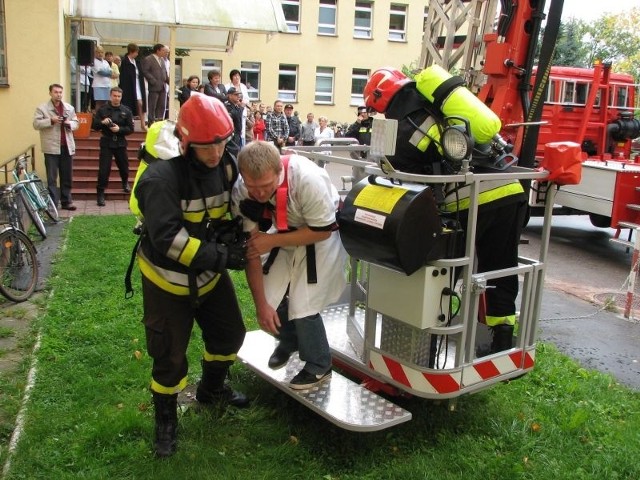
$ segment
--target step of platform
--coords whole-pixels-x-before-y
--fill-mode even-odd
[[[243,363],[261,377],[332,423],[347,430],[363,432],[382,430],[409,421],[412,417],[411,413],[352,381],[334,370],[331,379],[317,386],[307,390],[293,390],[288,385],[291,379],[303,368],[304,364],[295,352],[284,367],[274,371],[268,367],[268,360],[274,349],[277,341],[265,332],[257,330],[247,333],[238,357]]]

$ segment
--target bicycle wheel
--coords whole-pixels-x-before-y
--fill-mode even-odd
[[[20,230],[9,228],[0,233],[0,293],[14,302],[21,302],[27,300],[35,290],[38,278],[38,266],[36,250],[30,239]]]
[[[47,188],[42,180],[34,174],[33,178],[39,194],[43,202],[47,206],[41,210],[54,222],[57,222],[59,219],[59,214],[55,204],[49,193]]]
[[[44,240],[46,237],[46,229],[42,219],[37,211],[34,207],[27,193],[23,188],[20,188],[17,194],[21,201],[26,211],[32,222]]]

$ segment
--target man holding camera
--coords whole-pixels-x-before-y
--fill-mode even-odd
[[[152,162],[139,178],[133,192],[144,220],[137,258],[142,277],[143,313],[148,354],[153,359],[151,389],[155,411],[155,452],[158,457],[172,456],[177,447],[177,396],[187,385],[188,362],[186,354],[195,319],[201,330],[204,347],[202,358],[202,377],[196,391],[196,400],[202,404],[221,404],[244,408],[249,402],[246,396],[233,390],[226,382],[227,374],[243,342],[246,331],[232,282],[227,269],[244,269],[247,244],[240,220],[229,218],[231,189],[238,175],[234,157],[227,151],[227,144],[234,132],[233,123],[224,105],[216,98],[193,92],[180,109],[175,131],[179,139],[180,155],[170,159]]]
[[[97,206],[105,206],[105,191],[108,186],[112,162],[114,156],[120,174],[123,192],[129,193],[128,174],[127,136],[131,134],[134,130],[132,111],[126,106],[121,103],[123,90],[117,86],[110,89],[110,100],[94,114],[92,129],[101,131],[98,180],[97,187]]]
[[[72,132],[78,128],[79,124],[74,107],[62,101],[63,87],[58,84],[51,84],[49,88],[50,101],[38,106],[34,114],[33,127],[40,132],[41,148],[44,154],[48,191],[53,201],[63,209],[72,211],[77,209],[72,202],[71,190],[73,181],[72,172],[73,168],[72,157],[75,152],[75,144]],[[60,179],[60,187],[58,188],[58,175]]]

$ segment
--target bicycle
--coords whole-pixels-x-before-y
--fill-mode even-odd
[[[1,211],[7,216],[2,222],[7,222],[0,232],[0,293],[10,300],[20,302],[27,300],[35,290],[37,283],[39,271],[36,248],[28,236],[18,226],[22,221],[13,186],[6,186],[0,195]]]
[[[22,156],[16,160],[16,166],[12,172],[15,184],[20,190],[19,195],[31,220],[43,239],[46,238],[46,228],[43,220],[45,215],[54,222],[58,222],[59,216],[55,203],[51,197],[47,188],[42,180],[35,171],[29,172],[27,168],[27,156]]]

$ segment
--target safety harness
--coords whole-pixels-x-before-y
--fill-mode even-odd
[[[271,215],[275,218],[275,224],[276,228],[279,233],[294,231],[296,228],[288,226],[287,215],[287,208],[289,196],[288,189],[288,168],[290,156],[286,155],[281,157],[284,173],[284,177],[282,182],[277,188],[275,194],[275,209],[271,211],[265,207],[264,216]],[[306,248],[307,278],[307,283],[312,284],[317,283],[316,254],[315,249],[315,244],[308,244]],[[270,252],[267,259],[263,265],[263,274],[267,275],[278,254],[280,247],[275,247]]]

